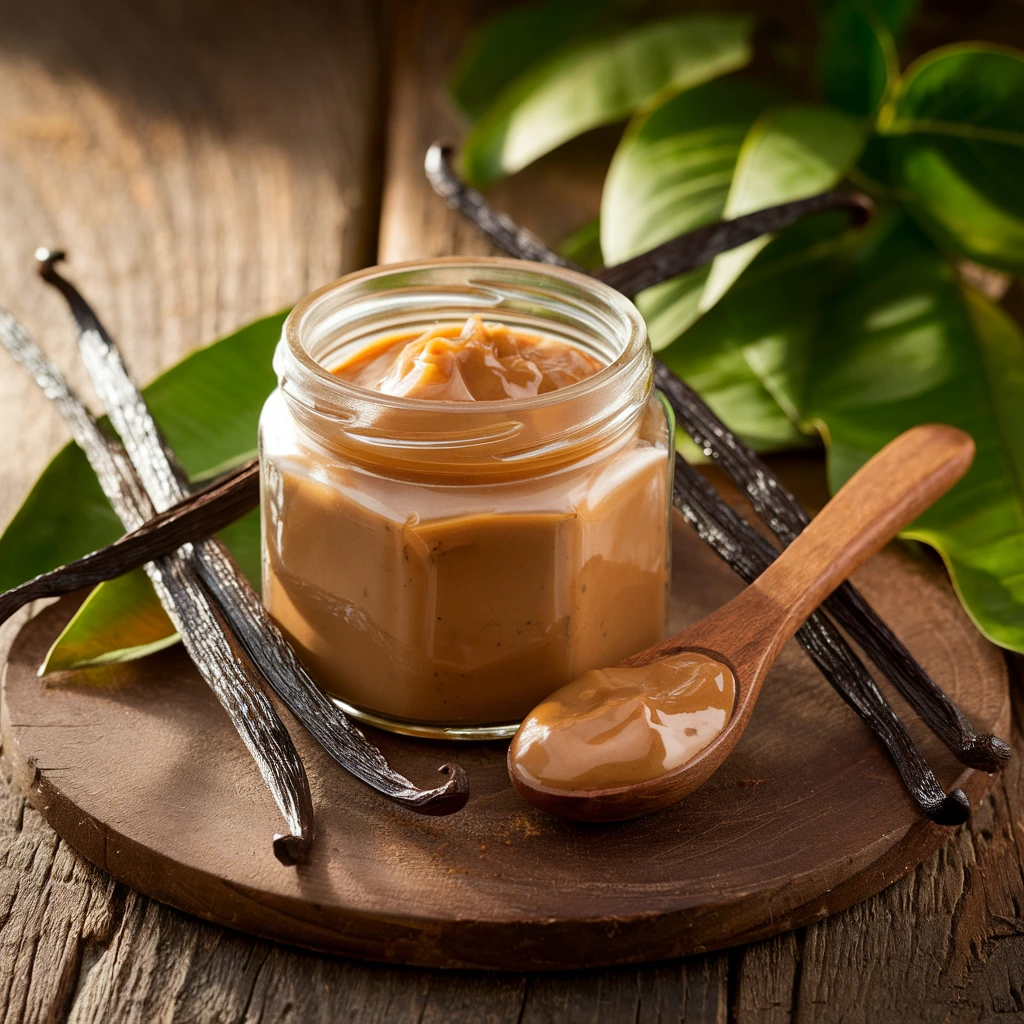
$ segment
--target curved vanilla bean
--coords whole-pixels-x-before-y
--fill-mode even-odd
[[[796,635],[800,644],[845,701],[866,721],[885,748],[914,801],[929,818],[939,824],[950,826],[961,824],[969,816],[970,806],[965,794],[958,789],[946,794],[905,727],[879,690],[867,669],[826,616],[819,611],[810,616]],[[701,537],[747,583],[753,582],[777,557],[778,552],[737,513],[722,501],[712,484],[682,458],[676,458],[673,501]]]
[[[187,542],[209,536],[235,521],[259,503],[259,468],[257,459],[253,459],[227,473],[213,484],[197,492],[108,545],[72,562],[36,577],[0,595],[0,625],[32,600],[62,596],[118,577],[149,562],[172,553]]]
[[[850,582],[842,584],[825,603],[825,607],[888,678],[926,724],[965,765],[990,773],[1000,771],[1010,759],[1011,747],[993,734],[977,734],[967,719],[928,674]],[[657,385],[668,398],[682,427],[705,453],[715,460],[747,495],[756,512],[787,546],[811,520],[803,507],[754,452],[741,443],[690,388],[659,361],[655,373]]]
[[[438,815],[452,813],[465,805],[469,794],[468,778],[459,766],[445,763],[438,770],[449,778],[441,787],[422,789],[396,771],[343,712],[319,689],[299,662],[292,649],[221,542],[210,538],[195,543],[192,550],[193,566],[252,661],[292,713],[342,767],[380,793],[419,813]],[[185,477],[159,431],[140,392],[131,379],[115,343],[79,292],[54,267],[64,254],[38,252],[42,277],[61,291],[68,302],[77,325],[83,361],[148,495],[158,509],[165,510],[186,496]]]
[[[710,262],[716,255],[767,234],[776,232],[812,214],[835,210],[846,210],[853,224],[863,224],[873,215],[874,203],[866,194],[831,191],[767,208],[730,220],[718,222],[680,235],[622,263],[596,271],[594,276],[630,297],[641,291]],[[467,184],[453,171],[451,147],[436,142],[429,147],[425,160],[425,173],[431,185],[450,207],[469,219],[505,252],[520,258],[582,270],[579,266],[556,253],[535,235],[492,207],[481,193]]]
[[[548,248],[546,244],[531,232],[515,223],[511,218],[492,207],[481,193],[464,182],[454,173],[450,164],[453,149],[436,142],[428,148],[424,165],[425,173],[433,189],[450,207],[469,219],[502,249],[519,257],[537,262],[568,266],[570,262]]]
[[[306,860],[313,835],[312,800],[305,771],[286,729],[261,688],[252,667],[191,568],[186,547],[148,564],[146,568],[158,596],[202,676],[220,701],[260,770],[289,828],[288,834],[274,835],[273,848],[278,859],[288,865]],[[140,485],[123,447],[103,431],[57,369],[50,364],[14,317],[0,310],[0,341],[17,362],[24,366],[64,418],[77,444],[85,453],[107,497],[127,529],[135,529],[154,516],[155,509]]]
[[[1009,746],[994,736],[976,734],[958,708],[930,678],[849,583],[838,592],[854,591],[853,602],[872,614],[869,620],[856,608],[850,617],[862,623],[872,620],[878,624],[875,643],[864,646],[874,652],[871,658],[895,684],[916,709],[927,708],[922,717],[962,763],[988,771],[1000,770],[1009,754]],[[427,174],[436,190],[438,180],[443,182],[447,201],[509,254],[520,258],[531,259],[538,245],[543,249],[543,262],[579,269],[531,235],[531,248],[522,250],[516,247],[516,225],[511,219],[492,210],[484,197],[463,185],[450,167],[450,149],[435,143],[428,152],[427,160],[433,164],[433,175]],[[668,381],[678,380],[660,360],[655,359],[655,371],[660,386],[674,406],[678,406],[678,391],[674,401]],[[775,476],[762,464],[758,466],[767,491],[785,490]],[[692,397],[690,405],[715,420],[714,414],[695,393],[687,389]],[[877,688],[876,713],[883,716],[894,713]],[[824,674],[842,693],[842,679],[830,669]],[[764,514],[763,505],[757,511],[774,530],[778,524],[774,516]],[[505,223],[501,232],[491,232],[491,226],[499,215]],[[685,409],[676,409],[681,424],[686,430],[688,419]],[[879,734],[870,716],[862,715],[869,726]],[[472,193],[473,202],[459,202],[468,193]],[[704,249],[704,255],[709,259],[718,253]],[[717,531],[719,543],[724,543],[724,533]]]
[[[595,272],[594,276],[630,297],[645,289],[708,263],[717,255],[766,234],[774,233],[810,215],[833,210],[846,210],[853,225],[863,225],[873,215],[874,203],[865,194],[831,191],[802,199],[774,206],[739,217],[699,228],[677,237],[622,263]]]

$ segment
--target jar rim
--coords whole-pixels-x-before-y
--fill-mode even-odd
[[[345,402],[369,403],[411,413],[417,410],[456,415],[499,413],[514,409],[524,412],[570,401],[600,389],[637,358],[643,359],[648,351],[646,325],[635,304],[623,294],[591,275],[557,265],[505,257],[445,256],[377,265],[347,274],[314,290],[295,305],[283,324],[281,342],[288,355],[288,370],[297,375],[302,389],[315,393],[315,404],[324,412],[324,406],[342,406]],[[601,306],[619,321],[621,346],[617,354],[593,374],[563,388],[529,397],[467,402],[445,401],[390,395],[369,389],[337,376],[310,354],[303,341],[304,329],[329,297],[349,289],[357,296],[360,287],[375,280],[433,269],[464,269],[468,272],[506,270],[516,276],[536,278],[536,283],[554,282]],[[279,377],[284,379],[284,367],[278,367]],[[490,282],[479,282],[485,290]]]

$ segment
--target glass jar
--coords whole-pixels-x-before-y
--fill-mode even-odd
[[[610,665],[663,638],[669,589],[670,511],[674,429],[667,406],[653,389],[652,357],[642,318],[629,300],[592,277],[556,267],[508,259],[448,258],[372,268],[340,279],[300,301],[286,321],[274,362],[279,384],[264,406],[260,424],[264,602],[319,685],[357,719],[406,734],[463,738],[511,736],[523,716],[552,691],[591,668]],[[443,402],[392,396],[357,386],[330,373],[346,355],[385,337],[465,321],[469,315],[579,346],[605,364],[596,374],[561,389],[527,398],[477,402]]]

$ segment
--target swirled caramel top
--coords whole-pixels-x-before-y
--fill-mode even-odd
[[[470,316],[463,325],[439,325],[422,334],[408,333],[384,337],[359,350],[332,370],[336,376],[367,389],[394,396],[443,401],[486,401],[526,398],[564,388],[597,373],[603,366],[594,356],[565,341],[551,337],[536,336]]]

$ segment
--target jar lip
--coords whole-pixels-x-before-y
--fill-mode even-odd
[[[552,264],[505,257],[477,257],[449,256],[377,265],[345,275],[311,292],[295,305],[285,320],[281,340],[305,385],[314,387],[321,401],[342,403],[347,400],[384,406],[409,412],[417,410],[458,414],[497,412],[534,409],[581,397],[603,387],[623,369],[639,358],[644,359],[648,350],[646,325],[636,306],[623,294],[591,275]],[[601,303],[621,318],[628,334],[621,351],[597,372],[563,388],[530,397],[467,402],[421,399],[384,394],[343,379],[331,372],[309,354],[301,340],[303,324],[324,298],[342,288],[358,286],[362,281],[434,268],[464,268],[470,273],[474,270],[502,269],[536,275],[539,284],[546,278],[562,282]]]

